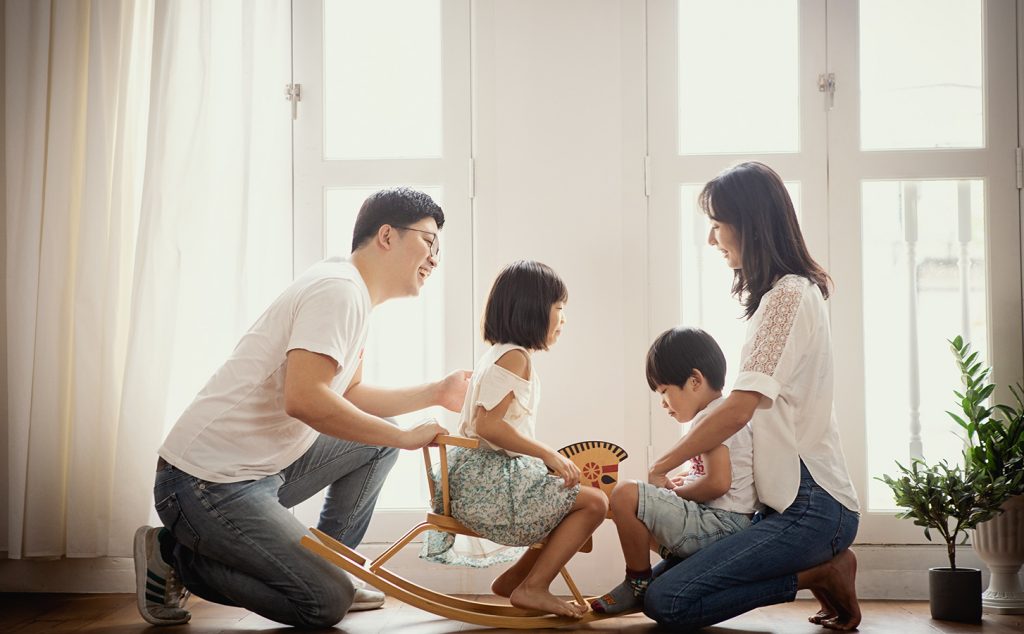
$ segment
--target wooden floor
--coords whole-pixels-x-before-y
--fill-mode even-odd
[[[238,632],[296,632],[244,610],[192,599],[188,605],[194,616],[187,626],[152,628],[141,619],[136,610],[134,596],[125,594],[28,594],[0,593],[0,633],[91,632],[117,634],[144,632],[203,634]],[[930,620],[926,602],[887,601],[864,601],[861,606],[864,616],[860,631],[866,633],[921,634],[981,632],[988,634],[1024,632],[1024,615],[985,615],[982,625],[966,625]],[[389,598],[384,609],[349,614],[335,629],[323,631],[356,634],[396,632],[416,634],[439,634],[453,632],[516,632],[522,630],[491,630],[442,619]],[[828,631],[806,622],[805,618],[816,610],[815,603],[802,601],[763,608],[702,631],[721,634],[759,633],[816,634]],[[558,631],[644,632],[661,632],[651,621],[638,614],[594,623],[577,629],[567,628]]]

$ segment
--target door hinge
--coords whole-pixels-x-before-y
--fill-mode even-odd
[[[644,192],[646,197],[650,197],[651,193],[651,158],[649,155],[644,157]]]
[[[475,159],[470,156],[468,164],[468,190],[470,199],[475,199]]]
[[[827,94],[826,101],[826,110],[831,110],[834,105],[834,101],[836,85],[835,77],[835,73],[824,73],[819,75],[818,80],[818,86],[819,92],[823,92]]]
[[[292,119],[297,121],[297,112],[298,102],[301,101],[301,84],[295,83],[290,83],[285,85],[285,97],[291,104]]]
[[[1018,146],[1015,151],[1016,161],[1016,185],[1018,189],[1024,189],[1024,151]]]

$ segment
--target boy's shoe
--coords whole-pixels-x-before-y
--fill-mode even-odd
[[[385,594],[373,588],[368,587],[363,581],[351,575],[348,575],[355,589],[354,601],[348,611],[363,611],[377,609],[383,607],[385,600]]]
[[[160,550],[159,533],[164,528],[143,526],[135,532],[133,548],[136,582],[137,606],[141,616],[149,623],[155,625],[173,625],[187,623],[192,615],[183,607],[190,593],[181,584],[174,569],[164,560]]]

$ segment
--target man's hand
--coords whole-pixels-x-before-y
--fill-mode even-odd
[[[401,449],[414,450],[431,444],[436,436],[440,434],[449,434],[448,430],[440,425],[436,420],[431,418],[413,427],[403,431]]]
[[[453,412],[461,412],[472,373],[471,371],[458,370],[449,374],[435,384],[435,404],[443,407]]]
[[[555,476],[560,477],[564,480],[566,489],[572,487],[579,483],[580,471],[578,467],[570,460],[557,452],[551,451],[544,459],[545,465],[553,472]]]

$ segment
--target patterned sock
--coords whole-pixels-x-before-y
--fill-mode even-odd
[[[623,582],[606,594],[591,602],[591,608],[596,612],[607,614],[617,614],[641,607],[644,596],[652,580],[652,572],[649,567],[646,571],[634,571],[627,569],[626,577]]]

